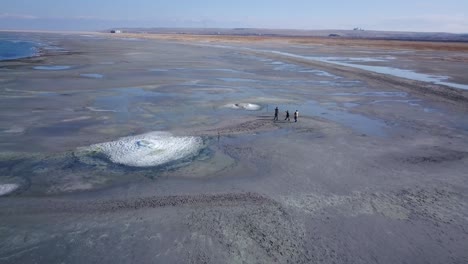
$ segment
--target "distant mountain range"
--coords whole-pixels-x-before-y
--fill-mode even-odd
[[[400,40],[415,41],[428,41],[463,42],[468,42],[468,34],[460,34],[437,32],[402,32],[380,31],[368,31],[357,28],[353,30],[299,30],[277,29],[236,28],[231,29],[219,28],[119,28],[113,29],[128,33],[168,34],[182,34],[205,35],[217,35],[240,36],[266,36],[289,37],[328,37],[341,38],[364,39]]]

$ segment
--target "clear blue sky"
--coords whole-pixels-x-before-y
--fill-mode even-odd
[[[227,1],[217,0],[172,0],[166,1],[150,0],[0,0],[0,29],[34,29],[57,30],[98,30],[113,27],[248,27],[271,28],[320,29],[350,29],[357,26],[368,30],[439,31],[468,33],[468,0],[394,0],[390,1],[366,0],[327,0],[323,1],[303,0],[234,0]]]

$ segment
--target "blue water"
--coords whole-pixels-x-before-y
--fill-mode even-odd
[[[38,50],[38,45],[32,42],[22,41],[8,40],[4,40],[0,39],[0,60],[10,60],[29,57],[37,55]]]

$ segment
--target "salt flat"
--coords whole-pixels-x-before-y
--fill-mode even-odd
[[[383,42],[317,39],[150,35],[90,35],[34,33],[30,36],[48,45],[38,57],[0,62],[0,185],[3,195],[0,199],[0,257],[1,263],[67,262],[72,263],[94,262],[105,263],[153,262],[194,263],[461,263],[467,261],[468,199],[468,132],[467,107],[466,44],[425,43]],[[401,76],[386,72],[372,71],[373,67],[383,67],[418,74]],[[284,120],[286,110],[299,112],[298,122]],[[273,122],[274,107],[279,107],[279,121]],[[413,77],[430,76],[427,80]]]

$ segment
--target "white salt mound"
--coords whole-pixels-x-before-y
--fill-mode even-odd
[[[0,184],[0,196],[2,196],[10,193],[14,191],[18,188],[19,188],[19,185],[15,184]]]
[[[188,157],[197,155],[203,144],[201,137],[178,137],[166,132],[151,132],[144,134],[135,136],[125,137],[115,141],[91,145],[87,150],[100,152],[106,155],[112,162],[124,165],[136,167],[148,167],[155,166]]]
[[[229,104],[225,105],[225,107],[235,109],[242,109],[252,111],[256,111],[260,109],[261,108],[260,105],[249,103],[238,103],[234,104]]]

